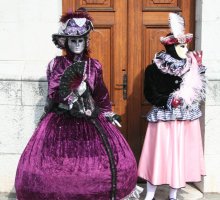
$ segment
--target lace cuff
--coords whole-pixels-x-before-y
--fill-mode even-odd
[[[118,126],[121,127],[121,124],[118,122],[121,122],[121,116],[116,114],[117,113],[111,112],[105,112],[103,113],[105,117],[109,122],[113,123],[113,124]]]
[[[110,112],[104,112],[103,115],[107,118],[112,118],[115,114],[116,113],[112,112],[108,111]]]
[[[139,199],[140,198],[140,194],[142,193],[144,189],[141,187],[137,185],[136,185],[132,192],[121,200],[126,200]]]
[[[170,110],[172,110],[172,105],[171,105],[173,97],[173,94],[170,94],[168,99],[167,102],[167,106],[168,110],[172,111]]]
[[[200,74],[204,74],[205,73],[207,68],[203,65],[200,65],[199,68],[199,72]]]

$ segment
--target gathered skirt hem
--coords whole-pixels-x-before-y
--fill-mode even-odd
[[[187,182],[197,182],[201,181],[201,176],[205,175],[205,168],[203,152],[202,140],[201,135],[200,124],[199,119],[191,121],[173,121],[165,122],[161,121],[157,123],[149,123],[148,126],[142,151],[139,163],[138,170],[138,176],[148,181],[154,185],[158,185],[167,184],[173,188],[180,188],[185,186]]]

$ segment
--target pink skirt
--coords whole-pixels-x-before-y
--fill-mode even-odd
[[[205,169],[200,125],[199,119],[191,121],[177,121],[161,122],[153,123],[149,122],[141,155],[138,168],[138,176],[150,182],[151,184],[156,185],[168,184],[171,188],[178,188],[185,187],[186,182],[197,182],[201,181],[201,175],[205,175]]]

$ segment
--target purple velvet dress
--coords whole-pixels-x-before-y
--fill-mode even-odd
[[[21,156],[17,170],[15,185],[18,200],[87,200],[107,200],[111,198],[112,180],[112,172],[109,160],[105,146],[97,128],[89,119],[83,118],[70,117],[65,114],[60,115],[54,112],[49,112],[39,124]],[[116,199],[121,199],[130,194],[135,187],[136,183],[137,175],[136,161],[130,148],[123,136],[115,126],[105,118],[103,113],[111,111],[111,107],[108,92],[103,82],[101,65],[96,59],[88,59],[86,73],[87,77],[86,82],[91,92],[93,98],[100,111],[99,115],[94,119],[104,131],[112,152],[116,168]],[[52,60],[48,67],[48,97],[59,103],[63,101],[59,97],[58,92],[60,79],[65,69],[73,63],[67,57],[61,56]]]

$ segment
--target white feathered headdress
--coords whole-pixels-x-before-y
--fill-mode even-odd
[[[186,34],[185,33],[185,25],[183,17],[175,13],[169,13],[169,24],[170,30],[172,34],[168,36],[160,38],[161,43],[165,45],[170,45],[175,44],[188,43],[192,41],[193,36],[194,35],[190,33]]]

